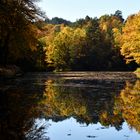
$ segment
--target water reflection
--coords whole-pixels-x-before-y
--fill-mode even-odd
[[[40,117],[42,115],[36,109],[39,102],[42,99],[44,87],[37,87],[36,85],[35,89],[32,84],[26,81],[22,81],[19,83],[20,82],[10,80],[10,81],[2,82],[6,84],[1,84],[0,87],[0,140],[25,140],[23,139],[32,140],[42,140],[43,138],[42,133],[43,135],[43,126],[38,127],[40,126],[39,125],[34,123],[36,118]]]
[[[118,114],[122,114],[121,115],[124,120],[126,120],[127,124],[131,127],[129,128],[135,128],[140,134],[140,80],[138,80],[134,83],[136,84],[129,83],[131,82],[126,82],[126,85],[124,89],[120,92],[119,96],[116,97],[115,102],[114,108],[114,112]]]
[[[126,122],[130,129],[134,129],[140,134],[140,80],[134,81],[135,80],[119,81],[101,81],[89,80],[91,81],[73,79],[72,76],[70,79],[62,77],[56,77],[40,75],[31,75],[32,79],[27,76],[23,79],[18,79],[11,81],[0,87],[1,92],[0,97],[0,139],[5,140],[25,140],[38,140],[49,139],[47,132],[50,128],[49,124],[50,122],[63,123],[72,119],[77,123],[81,125],[85,125],[89,127],[94,124],[99,125],[100,122],[101,129],[113,127],[118,131],[123,129],[124,122]],[[87,135],[87,138],[93,138],[92,135]],[[67,136],[72,136],[69,132]]]
[[[86,86],[84,85],[79,86],[74,83],[74,87],[72,84],[62,80],[61,81],[55,80],[46,80],[46,87],[44,93],[44,100],[42,100],[41,104],[47,106],[47,111],[44,111],[43,113],[47,121],[51,119],[53,122],[58,122],[73,118],[80,124],[88,125],[100,123],[103,127],[97,130],[101,131],[101,129],[113,127],[118,131],[121,130],[125,123],[128,125],[130,129],[135,129],[140,134],[140,79],[135,82],[131,81],[127,81],[124,83],[112,83],[116,86],[111,86],[109,82],[105,82],[101,84],[98,83],[91,85]],[[134,138],[136,140],[140,138],[140,135],[134,135]],[[124,137],[128,138],[130,134],[123,134],[123,139]],[[88,134],[89,138],[96,138],[95,135],[93,136]],[[116,134],[114,130],[111,135]],[[60,123],[63,131],[63,128]],[[126,127],[122,129],[126,129]],[[62,131],[58,129],[58,131]],[[53,128],[56,129],[56,127]]]
[[[54,86],[56,85],[55,81],[49,79],[46,83],[46,88],[44,92],[44,97],[47,99],[42,100],[41,104],[46,106],[47,104],[47,111],[44,112],[46,118],[49,119],[51,118],[54,121],[61,121],[72,116],[73,117],[80,123],[84,123],[89,124],[96,123],[100,122],[103,126],[112,126],[116,128],[118,130],[120,130],[123,122],[126,121],[130,126],[135,128],[139,133],[140,131],[140,82],[139,80],[134,83],[135,84],[127,82],[123,90],[121,89],[121,85],[116,83],[115,87],[109,87],[105,84],[101,86],[105,88],[99,88],[98,86],[98,89],[89,87],[83,88],[83,87],[61,86]]]

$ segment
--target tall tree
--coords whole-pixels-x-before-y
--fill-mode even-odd
[[[123,29],[122,39],[121,54],[124,55],[125,59],[126,59],[126,63],[131,63],[129,62],[135,61],[139,66],[140,64],[140,13],[133,15],[128,18],[125,25]]]
[[[38,1],[36,0],[1,0],[0,3],[0,49],[1,61],[0,63],[6,64],[12,60],[17,60],[17,58],[29,56],[28,54],[31,49],[33,50],[37,49],[35,48],[36,40],[36,29],[33,24],[39,17],[43,15],[43,13],[35,6],[34,2]]]
[[[115,16],[119,18],[123,23],[124,20],[122,15],[122,11],[118,10],[117,10],[114,15]]]
[[[64,70],[71,69],[76,63],[79,60],[83,57],[85,53],[83,43],[84,45],[85,35],[85,31],[79,28],[74,29],[70,27],[64,27],[60,32],[56,34],[53,39],[52,38],[46,50],[46,61],[49,65],[54,67],[57,70]]]
[[[113,69],[125,69],[125,64],[122,57],[120,53],[120,40],[121,36],[120,38],[122,32],[123,22],[121,15],[121,11],[116,11],[114,15],[105,15],[99,18],[101,19],[99,21],[100,25],[100,29],[101,29],[104,47],[106,47],[106,51],[109,52],[105,54],[106,58],[108,65],[107,63],[109,70],[110,68]]]

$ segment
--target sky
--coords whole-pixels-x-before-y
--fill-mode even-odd
[[[125,20],[129,15],[134,14],[140,11],[140,0],[40,0],[42,1],[36,4],[42,9],[42,10],[46,12],[47,17],[51,19],[53,17],[60,17],[71,21],[75,21],[80,18],[83,18],[88,15],[89,16],[94,18],[95,17],[99,17],[105,14],[114,14],[116,10],[121,10],[124,18]]]

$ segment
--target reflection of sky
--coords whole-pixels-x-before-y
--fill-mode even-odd
[[[37,123],[47,123],[47,125],[50,124],[49,127],[47,127],[45,131],[47,131],[46,135],[51,139],[49,140],[86,140],[90,139],[101,140],[140,140],[140,134],[139,134],[134,130],[130,129],[126,122],[124,123],[121,130],[119,131],[118,131],[113,127],[111,127],[107,128],[103,126],[99,123],[95,124],[91,124],[87,126],[85,125],[87,124],[81,124],[77,123],[75,119],[73,118],[72,118],[59,122],[52,122],[51,120],[47,121],[44,120],[46,119],[37,120]]]

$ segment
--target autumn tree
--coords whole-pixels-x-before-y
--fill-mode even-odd
[[[0,61],[1,65],[2,63],[4,64],[16,62],[19,58],[25,59],[29,59],[31,57],[31,53],[29,53],[33,50],[36,50],[37,30],[33,23],[41,16],[43,15],[41,11],[35,6],[34,2],[36,2],[36,0],[1,0],[0,3],[0,54],[1,58]]]
[[[121,37],[122,39],[121,54],[125,57],[126,63],[129,63],[135,61],[139,66],[140,64],[140,13],[137,14],[129,16],[123,29],[123,33]]]
[[[54,67],[55,69],[59,70],[63,70],[70,69],[75,65],[76,61],[77,61],[83,57],[85,52],[83,47],[84,47],[83,45],[85,37],[85,31],[79,28],[75,29],[73,29],[70,27],[64,27],[51,41],[46,49],[46,60],[49,65]]]
[[[124,25],[121,11],[117,10],[115,13],[115,14],[101,16],[99,20],[100,27],[102,35],[103,42],[105,49],[106,47],[108,51],[108,53],[104,55],[106,55],[106,59],[108,64],[107,64],[109,69],[126,69],[125,63],[122,56],[120,52],[120,44],[122,31],[123,23]]]

